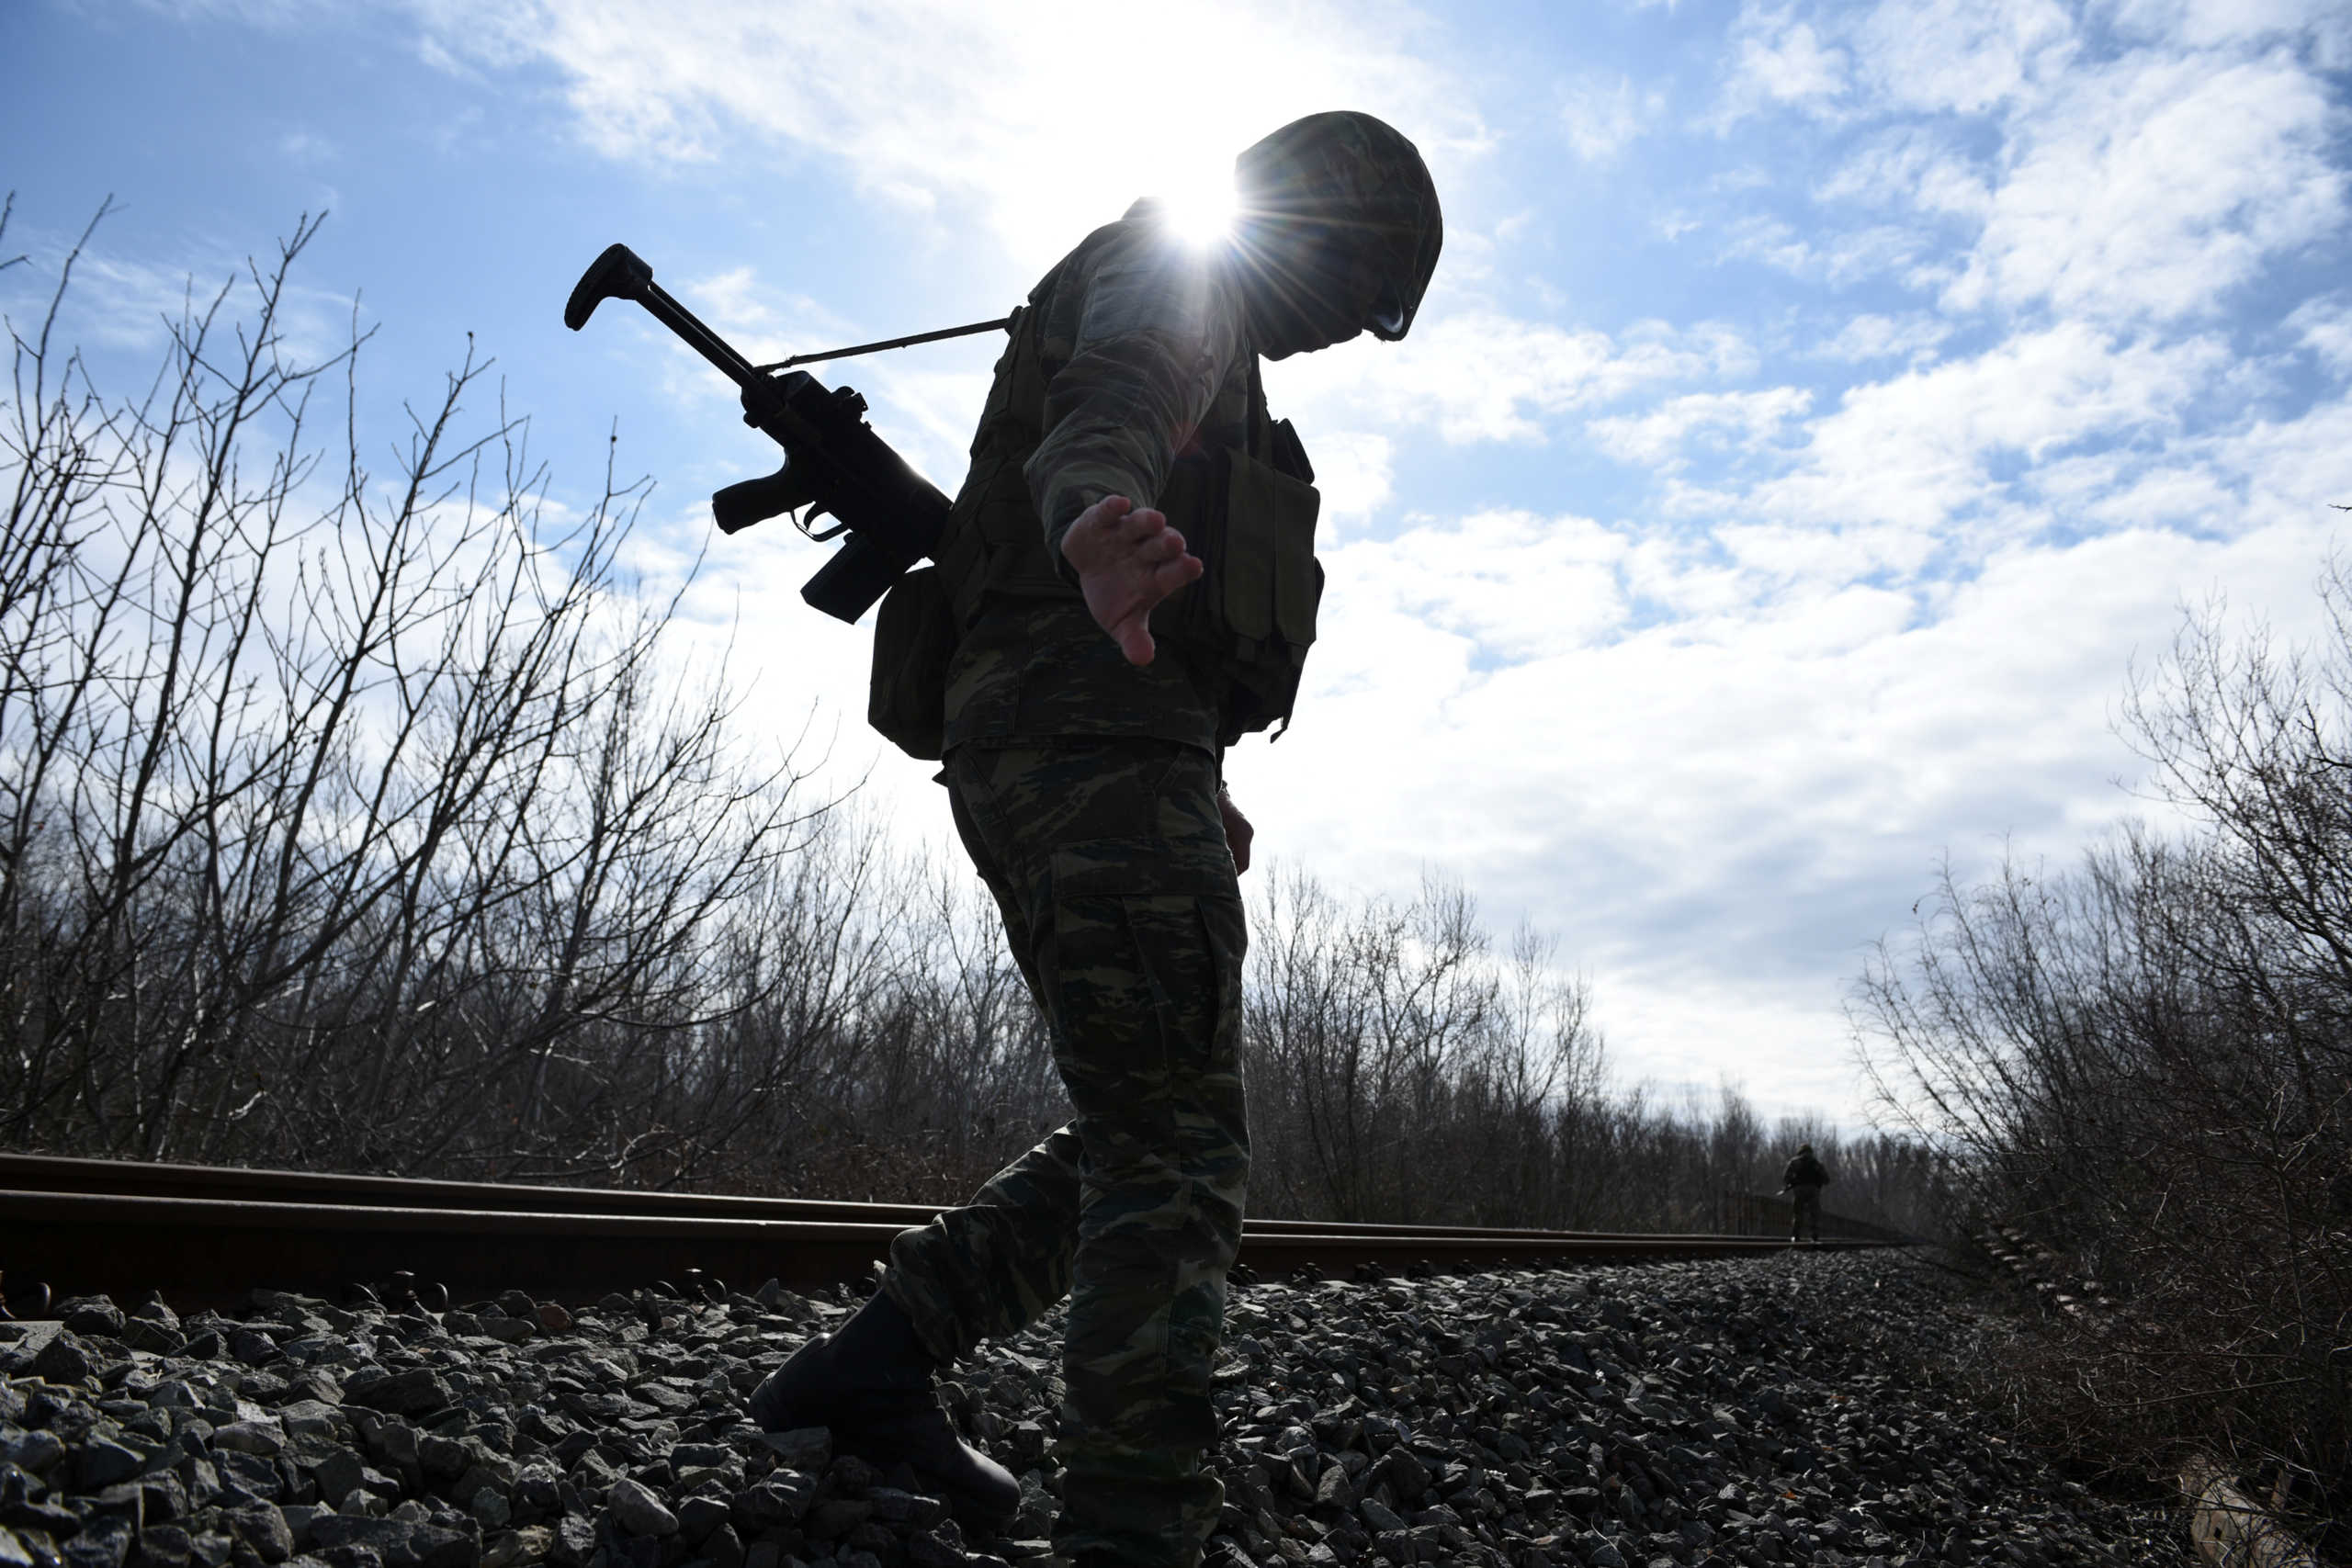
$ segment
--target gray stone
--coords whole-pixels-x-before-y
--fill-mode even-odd
[[[222,1513],[222,1525],[266,1563],[281,1563],[293,1554],[292,1530],[280,1509],[271,1503],[262,1502]]]
[[[314,1521],[311,1531],[313,1550],[321,1552],[356,1546],[372,1551],[388,1566],[395,1562],[413,1562],[412,1537],[418,1527],[409,1520],[351,1516],[340,1513],[322,1517]]]
[[[38,1343],[28,1340],[22,1343],[18,1349],[30,1351],[19,1359],[0,1360],[0,1370],[13,1376],[29,1376],[60,1384],[78,1384],[92,1376],[99,1361],[91,1349],[75,1335],[61,1326],[39,1337]]]
[[[815,1473],[822,1472],[831,1461],[833,1450],[831,1432],[821,1427],[760,1435],[759,1442],[774,1454],[778,1463],[791,1469]]]
[[[284,1431],[277,1421],[242,1420],[216,1427],[211,1439],[213,1448],[265,1457],[274,1457],[285,1449],[287,1440]]]
[[[121,1482],[141,1472],[145,1467],[148,1455],[119,1441],[104,1438],[92,1438],[75,1450],[73,1469],[77,1490],[96,1491]]]
[[[119,1337],[125,1322],[125,1314],[105,1295],[66,1299],[57,1303],[53,1311],[65,1328],[78,1335]]]
[[[700,1544],[704,1558],[715,1568],[745,1568],[747,1554],[746,1550],[731,1523],[722,1523]]]
[[[174,1355],[184,1349],[187,1340],[170,1326],[134,1316],[126,1322],[118,1337],[130,1348],[158,1355]],[[138,1555],[143,1559],[148,1555],[143,1542]]]
[[[373,1379],[354,1378],[345,1383],[344,1402],[395,1415],[415,1415],[443,1408],[454,1403],[451,1388],[436,1372],[427,1368],[415,1368]]]
[[[137,1533],[132,1521],[118,1516],[94,1518],[59,1550],[67,1568],[122,1568]]]
[[[778,1526],[796,1523],[805,1516],[816,1496],[816,1483],[809,1477],[795,1472],[783,1472],[736,1495],[729,1511],[736,1527],[746,1540],[753,1539]]]
[[[352,1423],[336,1404],[314,1398],[302,1398],[289,1401],[278,1407],[275,1414],[282,1428],[291,1437],[298,1434],[309,1434],[339,1440]]]
[[[730,1521],[731,1510],[728,1503],[710,1496],[698,1495],[684,1498],[676,1508],[679,1532],[689,1545],[700,1545],[719,1527]]]
[[[612,1483],[606,1495],[606,1505],[619,1523],[633,1535],[665,1537],[678,1532],[679,1519],[648,1488],[635,1480],[624,1476]]]
[[[551,1560],[569,1568],[579,1568],[589,1562],[596,1549],[595,1529],[588,1519],[579,1514],[567,1514],[554,1523],[548,1555]]]
[[[51,1432],[38,1429],[29,1431],[0,1429],[0,1462],[14,1464],[33,1474],[46,1474],[66,1452],[64,1443]]]
[[[193,1558],[192,1540],[187,1531],[175,1524],[150,1525],[141,1531],[129,1554],[130,1568],[187,1568]]]
[[[478,1568],[481,1551],[480,1533],[435,1524],[418,1525],[411,1533],[409,1550],[414,1568]],[[387,1559],[386,1568],[412,1568],[412,1563]]]
[[[873,1512],[873,1505],[865,1501],[834,1497],[820,1503],[809,1511],[805,1527],[811,1539],[820,1540],[837,1540],[866,1521]]]

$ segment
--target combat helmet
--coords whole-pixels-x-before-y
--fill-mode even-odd
[[[1384,120],[1357,111],[1329,111],[1295,119],[1243,151],[1235,161],[1239,234],[1244,259],[1255,269],[1252,291],[1261,351],[1276,357],[1366,330],[1389,342],[1406,336],[1433,273],[1442,243],[1442,215],[1432,179],[1415,145]],[[1352,269],[1351,257],[1368,261],[1378,273],[1378,288],[1364,319],[1340,323],[1316,318],[1336,278]]]

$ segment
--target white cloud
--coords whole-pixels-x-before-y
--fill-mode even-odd
[[[297,130],[286,132],[277,141],[277,151],[288,162],[305,166],[315,166],[334,162],[340,157],[340,151],[331,140],[314,131]]]
[[[1915,358],[1930,354],[1950,337],[1953,324],[1947,319],[1920,312],[1902,317],[1867,313],[1849,318],[1834,338],[1815,351],[1823,357],[1853,363],[1885,358]]]
[[[1864,139],[1814,191],[1823,202],[1857,202],[1882,207],[1900,208],[1980,222],[1992,206],[1987,178],[1943,128],[1907,122],[1878,131]]]
[[[2177,41],[2201,48],[2225,44],[2266,43],[2304,36],[2314,42],[2316,62],[2323,69],[2340,70],[2352,59],[2352,17],[2336,0],[2122,0],[2113,7],[2118,30],[2147,41]]]
[[[1627,552],[1623,538],[1588,518],[1547,518],[1523,511],[1477,513],[1452,526],[1418,525],[1393,538],[1348,543],[1330,555],[1331,595],[1340,602],[1354,599],[1388,606],[1422,625],[1464,637],[1484,653],[1512,663],[1583,644],[1616,630],[1628,610],[1616,570]]]
[[[1759,16],[1752,13],[1744,17],[1727,97],[1736,111],[1769,104],[1816,104],[1840,96],[1847,88],[1850,62],[1844,49],[1825,46],[1812,23],[1794,20],[1785,12]]]
[[[1344,536],[1351,526],[1368,521],[1387,506],[1393,495],[1393,444],[1389,437],[1376,433],[1340,430],[1317,433],[1310,455],[1322,501],[1317,539],[1326,546]]]
[[[1754,367],[1753,350],[1737,334],[1715,322],[1678,330],[1646,321],[1615,338],[1594,330],[1573,331],[1476,306],[1417,322],[1413,334],[1398,345],[1364,341],[1268,367],[1269,393],[1283,411],[1329,411],[1341,416],[1335,423],[1366,416],[1397,428],[1431,427],[1448,443],[1541,440],[1546,420],[1582,408],[1603,406],[1634,392],[1696,378],[1736,375]]]
[[[2340,229],[2345,216],[2346,175],[2329,161],[2335,118],[2326,90],[2290,54],[2231,63],[2198,57],[2131,56],[2101,70],[2075,73],[2049,107],[2016,130],[2008,166],[1993,193],[1984,229],[1965,273],[1949,293],[1955,306],[2046,304],[2078,316],[2104,320],[2210,316],[2270,258],[2312,243]]]
[[[1587,433],[1601,448],[1623,461],[1670,468],[1680,466],[1679,449],[1695,437],[1750,451],[1775,439],[1791,421],[1808,412],[1813,399],[1810,390],[1784,387],[1749,392],[1696,393],[1671,399],[1644,413],[1599,419],[1587,423]]]
[[[1662,91],[1638,89],[1630,77],[1621,75],[1612,80],[1588,78],[1569,88],[1560,116],[1570,145],[1579,157],[1589,163],[1607,163],[1661,117],[1667,105]]]
[[[1860,73],[1874,87],[1883,107],[1978,115],[2033,92],[2068,69],[2080,49],[2074,15],[2056,0],[1885,0],[1842,14],[1860,16],[1851,33]]]
[[[2341,375],[2352,374],[2352,299],[2338,295],[2305,302],[2287,317],[2284,325],[2321,363]]]
[[[1939,280],[1943,264],[1922,264],[1931,237],[1909,227],[1884,224],[1807,234],[1781,219],[1758,216],[1740,220],[1727,230],[1724,257],[1752,259],[1796,277],[1842,286],[1891,274],[1915,288]]]
[[[1932,532],[1971,507],[2001,499],[2001,484],[1992,471],[1996,459],[2036,463],[2079,443],[2159,439],[2176,429],[2188,401],[2229,362],[2225,344],[2204,338],[2172,344],[2116,343],[2088,325],[2070,323],[2010,338],[1986,353],[1849,389],[1836,411],[1816,421],[1792,473],[1758,485],[1749,499],[1754,511],[1808,526],[1844,523],[1885,523]]]

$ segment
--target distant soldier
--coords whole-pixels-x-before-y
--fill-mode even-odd
[[[1792,1201],[1792,1242],[1819,1241],[1820,1193],[1832,1179],[1815,1156],[1811,1143],[1804,1143],[1783,1169],[1783,1190],[1791,1193]]]

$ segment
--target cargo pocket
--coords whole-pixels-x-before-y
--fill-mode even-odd
[[[1185,1093],[1187,1083],[1234,1056],[1233,1024],[1239,987],[1241,913],[1235,873],[1221,840],[1126,837],[1062,846],[1052,858],[1055,994],[1073,1100],[1080,1096],[1080,1078],[1110,1100],[1079,1106],[1082,1113]]]

